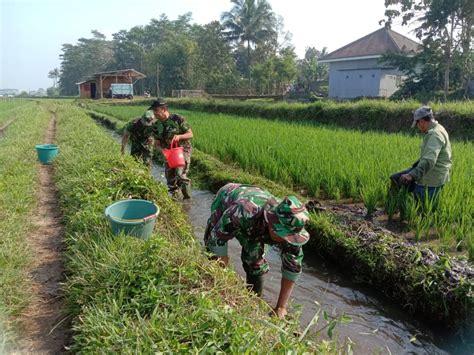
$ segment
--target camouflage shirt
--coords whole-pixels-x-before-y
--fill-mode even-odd
[[[226,185],[219,190],[211,207],[210,225],[213,227],[210,231],[211,236],[225,242],[235,237],[242,243],[243,240],[251,240],[277,246],[281,252],[283,277],[293,280],[295,280],[302,270],[302,251],[301,246],[295,246],[285,242],[276,243],[270,236],[268,230],[268,224],[265,219],[264,212],[276,206],[279,202],[271,193],[256,186],[236,184],[231,183]]]
[[[125,131],[129,133],[129,137],[131,144],[135,146],[139,146],[147,151],[152,150],[153,146],[153,134],[152,125],[147,125],[143,117],[141,117],[133,120],[126,125]]]
[[[162,148],[168,148],[174,135],[183,134],[189,131],[191,128],[189,124],[182,115],[172,114],[164,121],[157,120],[153,125],[153,129],[154,137],[159,141]],[[185,152],[191,151],[192,147],[190,139],[185,140],[180,140],[179,145],[183,147]]]

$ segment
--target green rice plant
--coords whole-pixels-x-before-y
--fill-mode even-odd
[[[370,216],[375,212],[378,203],[380,199],[380,196],[378,186],[371,184],[369,184],[363,187],[362,186],[361,195],[362,199],[367,210],[367,215]]]
[[[452,237],[451,235],[452,231],[452,227],[449,222],[443,214],[439,213],[435,213],[433,217],[434,221],[433,223],[437,229],[437,235],[441,245],[444,250],[448,249],[452,241]],[[456,249],[457,249],[462,245],[458,244]]]
[[[398,210],[398,205],[399,197],[398,199],[399,189],[392,187],[391,186],[385,196],[384,204],[385,210],[388,216],[388,220],[391,221],[393,220],[393,217]]]
[[[474,260],[474,235],[473,228],[471,228],[470,232],[467,234],[466,239],[469,256],[469,258],[470,260]]]
[[[230,100],[202,99],[169,99],[170,104],[180,109],[205,112],[230,114],[242,116],[252,116],[269,119],[287,121],[303,121],[315,124],[326,124],[359,130],[379,130],[385,132],[403,132],[414,133],[409,124],[412,118],[412,112],[422,104],[413,100],[397,102],[384,100],[372,100],[366,99],[355,102],[336,102],[329,100],[323,100],[313,103],[258,102]],[[455,138],[472,140],[474,136],[474,106],[471,100],[461,102],[439,103],[430,103],[441,122],[445,125]]]

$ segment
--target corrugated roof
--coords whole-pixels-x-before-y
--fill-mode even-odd
[[[93,76],[98,75],[102,75],[106,74],[109,75],[113,75],[118,74],[116,75],[123,74],[129,72],[130,72],[134,75],[131,76],[140,77],[146,77],[145,75],[141,73],[134,69],[124,69],[120,70],[110,71],[96,73],[92,74]]]
[[[380,56],[390,51],[395,52],[406,52],[404,53],[417,52],[419,49],[420,44],[390,29],[382,28],[365,36],[334,51],[319,60],[322,62],[327,62],[352,58],[375,57]]]
[[[146,77],[145,75],[141,73],[134,69],[121,69],[123,70],[119,70],[103,72],[95,73],[91,75],[86,77],[81,81],[77,83],[76,84],[76,85],[80,85],[87,82],[94,82],[97,80],[97,76],[126,76],[137,79],[142,79]]]

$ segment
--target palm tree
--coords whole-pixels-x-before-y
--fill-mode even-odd
[[[234,4],[231,11],[223,13],[221,17],[222,24],[227,30],[226,35],[230,41],[241,43],[245,43],[247,48],[247,62],[250,81],[251,49],[251,45],[257,45],[275,37],[277,35],[276,26],[277,23],[275,15],[272,11],[271,5],[265,0],[230,0]]]

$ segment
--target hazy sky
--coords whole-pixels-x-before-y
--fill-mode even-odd
[[[123,29],[129,29],[137,25],[147,25],[152,18],[157,18],[164,13],[173,21],[180,15],[191,12],[195,23],[204,24],[220,19],[222,12],[231,10],[231,2],[227,0],[42,0],[0,0],[0,43],[1,47],[0,66],[0,88],[14,88],[22,90],[35,90],[52,86],[52,80],[47,77],[49,70],[60,66],[59,54],[63,43],[75,44],[80,37],[91,38],[91,30],[97,30],[112,40],[112,34]],[[306,47],[327,48],[332,51],[378,29],[378,22],[384,15],[384,0],[269,0],[274,12],[284,18],[285,29],[293,34],[292,42],[299,57],[303,57]],[[413,38],[409,28],[394,26],[394,30]]]

